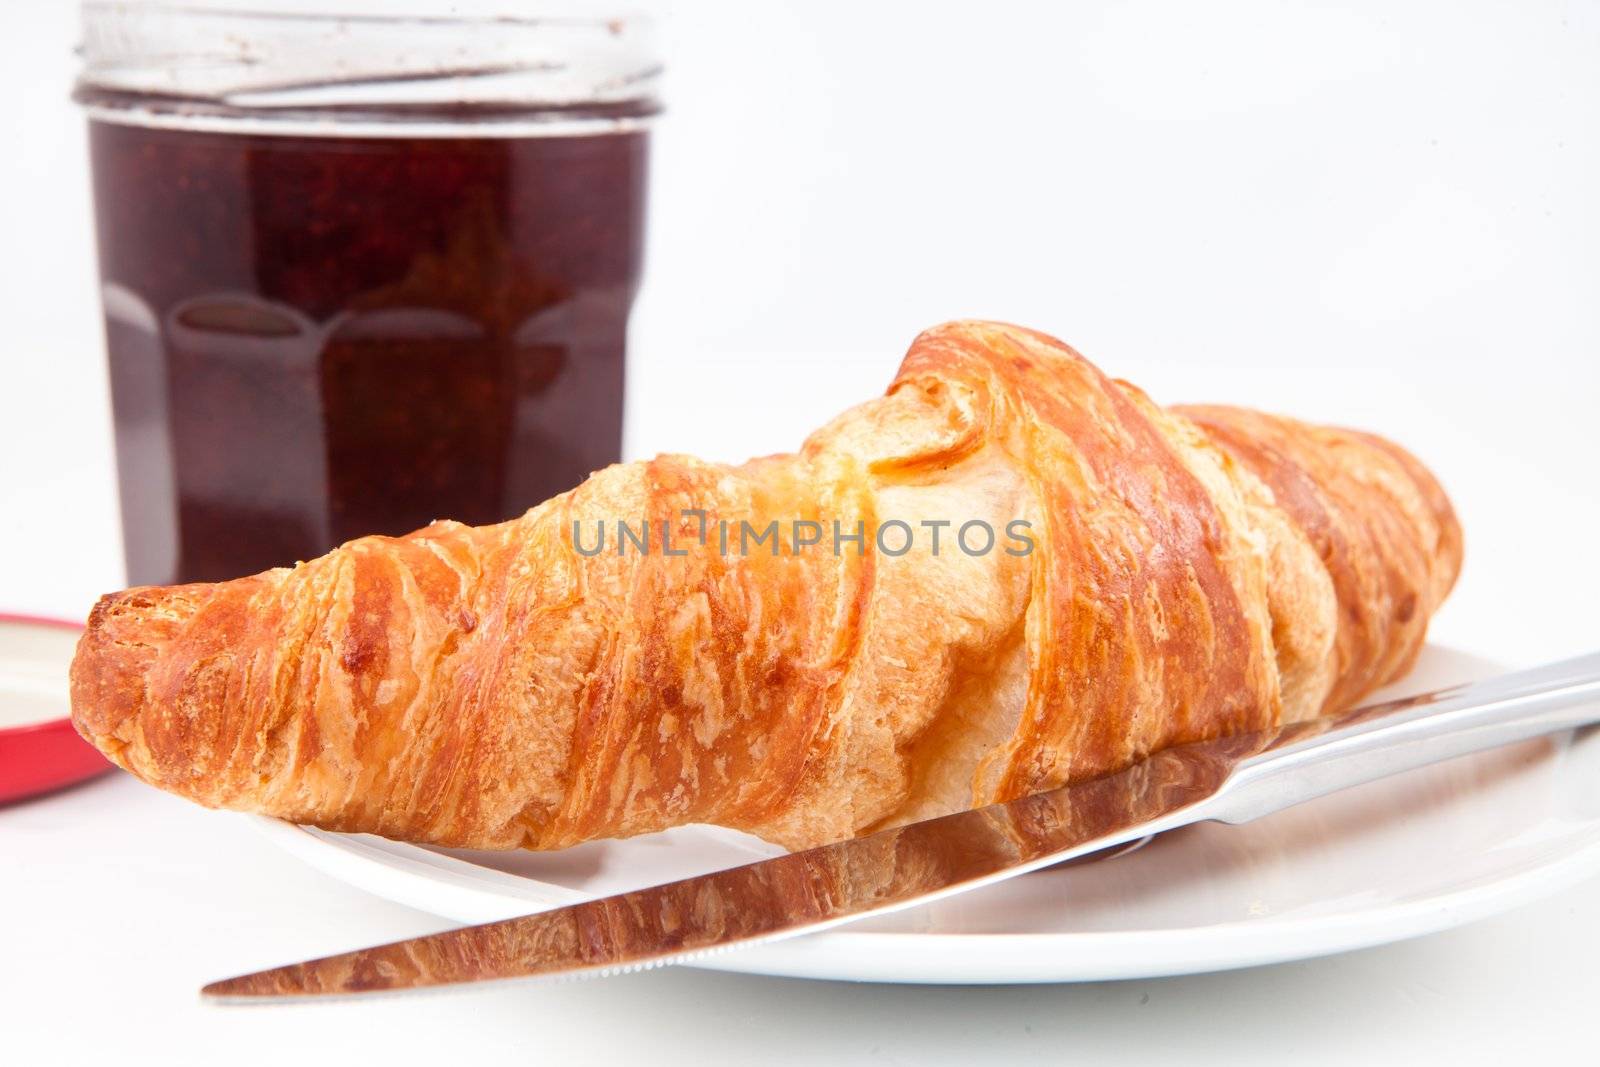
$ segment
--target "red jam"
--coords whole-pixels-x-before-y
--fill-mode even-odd
[[[547,137],[403,138],[263,135],[160,129],[93,120],[91,145],[127,563],[133,585],[220,580],[313,557],[356,535],[402,533],[443,517],[478,525],[513,517],[619,457],[626,325],[641,266],[647,134],[639,132]]]

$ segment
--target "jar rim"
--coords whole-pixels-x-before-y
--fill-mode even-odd
[[[341,134],[363,125],[393,133],[396,126],[513,126],[538,132],[574,126],[635,125],[660,111],[657,95],[662,70],[650,15],[597,3],[545,2],[519,5],[515,13],[462,13],[458,2],[449,11],[265,10],[190,2],[130,4],[123,0],[87,0],[82,5],[81,70],[72,94],[94,118],[147,125],[337,125]]]

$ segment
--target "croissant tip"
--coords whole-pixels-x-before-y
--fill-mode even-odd
[[[127,593],[112,593],[99,598],[88,617],[85,630],[78,642],[69,672],[71,720],[79,735],[109,756],[114,748],[112,741],[122,725],[136,709],[124,696],[126,671],[122,669],[126,657],[117,646],[114,634],[119,604],[126,599]]]
[[[71,720],[77,732],[114,762],[127,767],[123,754],[133,726],[146,709],[150,671],[172,636],[193,613],[200,599],[192,594],[206,586],[139,586],[101,596],[92,608],[74,654],[69,673]]]

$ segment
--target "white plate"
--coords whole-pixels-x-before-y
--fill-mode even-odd
[[[1241,827],[1205,824],[1174,831],[1127,855],[1035,873],[984,890],[831,932],[724,953],[694,964],[710,969],[815,978],[926,983],[1007,983],[1094,980],[1184,974],[1305,958],[1393,941],[1455,926],[1542,896],[1600,871],[1600,730],[1549,738],[1446,763],[1315,801]],[[752,838],[715,828],[692,827],[630,840],[593,843],[556,853],[493,853],[425,848],[363,835],[334,835],[262,818],[254,821],[281,845],[318,869],[377,895],[459,921],[476,924],[751,861],[778,851]],[[1397,696],[1498,673],[1493,663],[1430,646],[1413,674],[1383,696]]]

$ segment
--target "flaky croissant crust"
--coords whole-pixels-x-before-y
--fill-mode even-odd
[[[319,559],[222,584],[127,589],[97,604],[72,668],[73,717],[83,735],[144,780],[208,805],[254,811],[318,826],[456,846],[551,848],[700,821],[730,826],[797,848],[1114,771],[1163,746],[1309,718],[1342,707],[1407,670],[1460,567],[1461,534],[1447,498],[1427,470],[1393,443],[1371,436],[1228,407],[1161,408],[1053,339],[1015,326],[958,321],[920,335],[886,396],[847,411],[792,453],[724,467],[677,455],[611,467],[513,521],[477,529],[442,521],[403,538],[362,537]],[[1033,552],[933,550],[925,538],[901,556],[881,551],[869,533],[860,549],[714,552],[696,543],[703,526],[776,520],[873,530],[886,521],[1027,524]],[[621,521],[667,528],[684,554],[580,550],[573,533]]]

